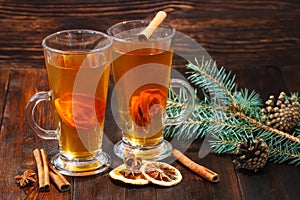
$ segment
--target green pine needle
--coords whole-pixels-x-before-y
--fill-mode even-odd
[[[226,73],[225,68],[218,69],[215,62],[211,61],[205,61],[203,57],[201,64],[196,59],[196,64],[188,63],[187,68],[191,70],[188,72],[190,82],[203,92],[203,99],[197,99],[196,107],[188,119],[182,125],[167,125],[164,129],[164,135],[172,137],[176,137],[180,139],[192,139],[203,138],[209,134],[214,137],[210,142],[213,152],[218,153],[231,153],[236,149],[237,143],[246,142],[248,137],[257,138],[261,138],[268,144],[270,151],[270,160],[274,162],[281,163],[285,162],[295,165],[300,165],[300,120],[292,133],[285,133],[265,125],[262,119],[262,100],[259,94],[253,91],[246,89],[237,90],[237,86],[235,83],[235,77],[230,72]],[[167,115],[172,117],[177,116],[184,110],[186,99],[181,91],[177,95],[171,91],[168,100]],[[296,100],[299,101],[299,94],[291,94],[296,96]]]

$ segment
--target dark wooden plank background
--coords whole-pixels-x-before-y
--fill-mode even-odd
[[[0,145],[0,199],[158,199],[299,199],[300,172],[298,167],[282,164],[269,163],[263,170],[256,174],[246,174],[237,172],[233,167],[231,157],[224,155],[210,154],[201,160],[197,155],[202,141],[195,141],[186,153],[194,160],[218,172],[221,176],[220,183],[212,184],[191,172],[179,163],[172,163],[183,173],[183,180],[181,184],[170,188],[162,188],[151,185],[143,187],[125,185],[111,180],[106,174],[87,177],[76,178],[68,177],[72,185],[71,192],[59,193],[53,185],[48,193],[39,193],[35,190],[21,190],[15,183],[13,177],[28,168],[35,168],[35,163],[31,152],[35,147],[45,148],[51,157],[57,150],[57,145],[55,141],[45,141],[37,137],[29,130],[25,121],[25,107],[29,98],[36,92],[49,89],[43,59],[41,44],[42,39],[49,34],[60,30],[80,28],[99,30],[105,32],[108,27],[123,20],[151,18],[158,10],[164,10],[168,12],[167,23],[173,26],[180,32],[194,39],[202,45],[219,66],[224,66],[237,75],[236,81],[240,87],[246,87],[260,93],[264,100],[271,94],[277,94],[281,91],[300,92],[300,72],[299,68],[300,60],[300,2],[296,0],[282,1],[278,0],[258,1],[220,0],[204,1],[200,0],[170,1],[154,0],[150,1],[110,0],[54,0],[50,1],[34,0],[0,0]],[[112,143],[120,139],[121,134],[114,122],[109,109],[106,116],[104,150],[111,154],[114,167],[122,162],[114,156],[112,150]],[[40,123],[46,126],[51,126],[51,112],[46,108],[41,110],[41,114],[46,113],[49,118],[39,117]],[[110,82],[110,92],[114,84]],[[185,67],[179,63],[179,68]]]

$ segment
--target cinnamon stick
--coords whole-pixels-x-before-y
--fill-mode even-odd
[[[49,171],[47,161],[47,156],[46,152],[42,149],[36,149],[33,151],[34,159],[35,157],[37,167],[38,175],[39,190],[42,191],[49,191],[50,180],[49,179]]]
[[[64,192],[70,190],[71,187],[70,184],[62,174],[50,163],[48,163],[49,167],[51,170],[50,169],[50,174],[49,174],[51,179],[56,185],[61,192]]]
[[[176,149],[173,149],[172,151],[172,155],[180,162],[187,167],[202,177],[212,182],[219,182],[220,178],[219,174],[203,166],[196,163],[186,156],[183,153]]]
[[[138,34],[138,40],[142,41],[144,40],[148,40],[155,30],[162,22],[166,17],[167,16],[166,12],[162,11],[159,11],[149,24],[142,32]]]

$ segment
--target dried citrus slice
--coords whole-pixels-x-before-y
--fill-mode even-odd
[[[152,112],[155,111],[157,112],[151,113],[150,109],[153,109],[154,104],[155,106],[156,104],[156,108],[163,108],[160,113],[161,114],[166,106],[166,99],[167,97],[163,90],[159,89],[146,89],[148,90],[143,90],[140,94],[140,108],[143,114],[143,118],[145,122],[146,126],[147,125],[151,122],[151,118],[150,116],[154,114],[159,114],[159,112],[155,110],[158,110],[156,109],[152,110]],[[160,106],[157,107],[157,104],[158,105]]]
[[[122,182],[131,184],[136,185],[145,185],[150,183],[150,181],[145,178],[142,173],[131,175],[133,174],[130,174],[127,176],[124,175],[124,170],[126,170],[126,165],[124,164],[121,165],[111,171],[109,174],[112,179],[122,181]]]
[[[145,177],[147,179],[153,183],[158,185],[165,186],[170,186],[178,184],[182,179],[182,176],[179,170],[172,166],[166,163],[162,162],[150,162],[143,164],[143,165],[140,170]]]
[[[131,97],[130,106],[130,113],[135,123],[136,124],[140,126],[147,126],[150,122],[151,124],[151,115],[163,114],[166,103],[167,96],[165,92],[163,90],[159,89],[146,89],[141,92],[139,96],[133,96]]]
[[[66,93],[60,98],[55,99],[55,106],[57,111],[59,115],[66,124],[72,127],[76,127],[82,129],[86,129],[91,128],[103,121],[105,112],[105,101],[99,98],[95,97],[91,97],[87,95],[81,94],[70,93]]]
[[[142,125],[142,114],[140,108],[140,97],[138,96],[132,96],[131,99],[130,113],[133,119],[134,123],[140,126]]]

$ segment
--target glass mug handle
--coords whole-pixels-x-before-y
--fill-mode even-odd
[[[51,91],[42,91],[44,92],[39,92],[32,96],[29,101],[26,107],[26,119],[29,126],[38,136],[44,139],[57,139],[57,130],[48,130],[44,129],[38,125],[35,119],[34,115],[36,106],[41,102],[46,101],[51,101]]]
[[[171,88],[179,88],[185,95],[187,101],[185,104],[184,102],[185,108],[179,115],[175,116],[167,116],[165,120],[165,125],[178,125],[182,123],[187,119],[194,109],[195,101],[195,95],[194,91],[190,85],[185,81],[180,79],[171,79]]]

